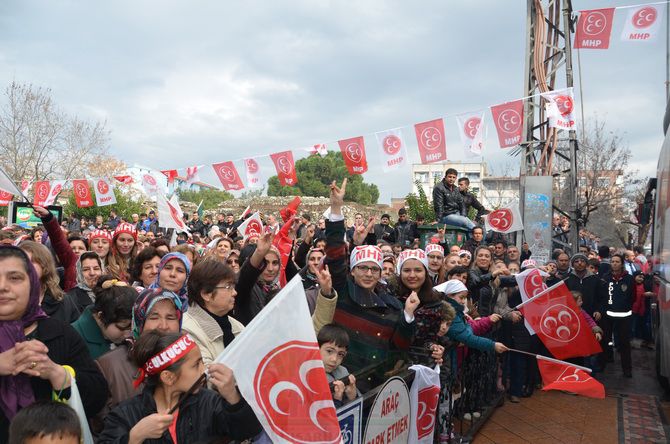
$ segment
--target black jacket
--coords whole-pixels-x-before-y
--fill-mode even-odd
[[[203,222],[199,219],[196,221],[192,221],[188,223],[188,226],[192,233],[196,233],[202,235],[202,236],[206,235],[205,228]]]
[[[433,204],[436,218],[439,223],[446,215],[456,214],[465,216],[466,215],[464,199],[457,186],[448,187],[444,179],[436,185],[433,190]]]
[[[78,333],[69,325],[55,319],[47,318],[39,320],[37,328],[30,338],[41,341],[48,349],[48,356],[55,363],[61,365],[69,365],[75,370],[77,384],[87,416],[91,419],[104,405],[108,396],[108,387],[105,379],[90,355],[85,343]],[[52,387],[48,381],[32,376],[30,380],[35,400],[52,400]],[[0,410],[0,443],[8,442],[8,433],[9,421]],[[67,388],[63,393],[64,398],[69,398],[71,392]]]
[[[573,272],[564,280],[566,285],[570,291],[579,291],[582,295],[582,309],[591,316],[596,312],[603,314],[606,294],[604,283],[599,277],[587,271],[586,275],[582,279]]]
[[[634,279],[630,274],[626,273],[618,278],[614,278],[610,272],[602,278],[605,282],[607,294],[606,293],[605,308],[606,314],[610,315],[614,314],[615,317],[631,316],[632,312]]]
[[[235,439],[241,440],[253,437],[259,433],[261,429],[260,425],[252,409],[243,399],[237,404],[230,406],[218,393],[208,389],[202,389],[186,399],[180,408],[176,426],[177,442],[182,443],[212,442],[213,438],[229,437]],[[127,443],[130,431],[140,420],[147,416],[157,412],[152,387],[145,387],[142,393],[121,403],[105,418],[104,428],[97,441],[98,444],[111,443]],[[167,429],[161,438],[144,440],[144,444],[174,443]]]
[[[488,212],[482,204],[478,200],[474,194],[468,191],[460,192],[463,197],[465,208],[465,215],[467,216],[470,208],[476,208],[477,212],[474,218],[475,221],[480,219],[481,216],[487,214]]]
[[[411,246],[415,239],[419,239],[419,235],[416,223],[409,221],[395,223],[396,224],[394,228],[395,242],[403,246]]]
[[[395,230],[390,225],[376,224],[374,227],[374,233],[378,241],[382,241],[382,240],[391,244],[394,244],[396,239]]]
[[[80,312],[75,302],[69,294],[63,295],[63,299],[59,301],[54,298],[49,291],[47,291],[42,301],[41,306],[45,313],[51,318],[57,319],[68,325],[72,323],[78,319],[80,315]]]

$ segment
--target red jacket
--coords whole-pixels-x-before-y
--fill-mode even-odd
[[[77,285],[76,276],[76,265],[78,258],[73,252],[68,241],[59,224],[57,218],[56,220],[51,213],[47,216],[42,218],[42,222],[48,234],[52,247],[56,254],[61,265],[64,269],[64,291],[66,292],[73,288]]]

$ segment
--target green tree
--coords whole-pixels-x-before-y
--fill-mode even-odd
[[[414,193],[411,193],[406,196],[406,200],[409,214],[412,220],[416,220],[419,215],[424,217],[426,221],[430,222],[435,220],[435,213],[431,201],[429,201],[420,181],[416,180],[415,183],[418,190],[418,195]]]
[[[230,193],[224,190],[208,189],[203,189],[199,191],[183,190],[177,190],[176,192],[179,197],[180,201],[185,201],[193,203],[197,205],[202,201],[204,210],[209,210],[217,207],[221,202],[232,199],[234,196]]]
[[[325,157],[313,156],[301,159],[296,162],[296,170],[298,181],[297,185],[292,187],[281,186],[277,176],[272,176],[268,181],[268,196],[304,196],[325,197],[329,196],[331,181],[336,180],[339,184],[346,176],[348,180],[345,198],[348,201],[354,201],[360,204],[367,205],[376,204],[379,198],[379,188],[374,184],[365,183],[361,175],[350,176],[340,152],[329,152]]]
[[[72,214],[90,219],[94,219],[97,215],[101,215],[105,220],[109,217],[110,211],[114,210],[121,217],[129,221],[131,214],[145,212],[142,203],[134,199],[132,195],[115,188],[114,192],[117,202],[117,204],[100,207],[95,206],[84,208],[77,208],[74,192],[71,194],[66,204],[63,206],[64,216],[68,217]],[[95,196],[93,188],[90,188],[91,197]]]

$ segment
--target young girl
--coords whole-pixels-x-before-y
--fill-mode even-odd
[[[112,240],[111,234],[106,230],[98,230],[96,229],[90,233],[89,238],[89,246],[90,250],[96,253],[100,258],[102,262],[103,266],[106,266]]]
[[[136,256],[137,250],[137,233],[134,226],[127,223],[120,223],[117,227],[112,238],[112,250],[107,259],[107,271],[113,275],[117,279],[129,282],[130,278],[129,268],[131,260]]]
[[[105,426],[97,442],[101,444],[108,443],[166,443],[177,444],[191,442],[210,442],[214,439],[230,438],[240,440],[251,438],[260,432],[260,426],[252,410],[237,391],[232,371],[223,364],[210,364],[209,369],[209,380],[216,391],[200,387],[188,397],[181,399],[200,378],[205,369],[198,347],[188,335],[150,331],[141,337],[134,348],[133,359],[140,369],[136,384],[146,383],[142,393],[116,407],[105,419]]]

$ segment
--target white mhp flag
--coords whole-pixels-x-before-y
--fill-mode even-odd
[[[433,444],[434,429],[438,419],[438,414],[437,409],[439,402],[440,391],[439,366],[437,366],[433,369],[420,365],[414,365],[408,368],[415,371],[415,375],[410,392],[410,408],[411,406],[409,438],[407,442],[421,444]]]
[[[341,437],[336,412],[327,380],[300,276],[295,276],[246,327],[215,361],[232,369],[239,389],[243,397],[252,408],[268,436],[274,443],[340,443]]]

